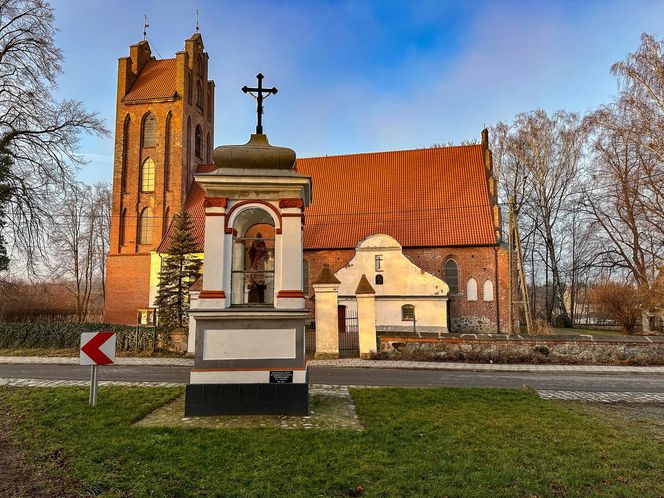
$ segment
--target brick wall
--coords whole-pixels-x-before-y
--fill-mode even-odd
[[[109,255],[107,262],[107,285],[104,318],[105,323],[128,324],[136,324],[136,309],[149,307],[150,254],[136,254],[134,255]]]

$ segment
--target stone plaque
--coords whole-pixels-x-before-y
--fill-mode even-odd
[[[293,371],[281,370],[277,370],[275,371],[270,371],[269,379],[270,383],[284,384],[287,383],[293,383]]]

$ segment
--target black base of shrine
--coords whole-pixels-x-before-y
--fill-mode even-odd
[[[190,384],[186,386],[185,399],[185,416],[243,415],[308,415],[308,384],[273,384],[263,383],[261,384]]]

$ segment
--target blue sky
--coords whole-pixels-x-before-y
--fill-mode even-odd
[[[57,40],[66,57],[59,92],[64,97],[82,100],[89,110],[99,112],[113,129],[115,109],[117,58],[128,55],[129,45],[142,39],[143,14],[148,14],[149,40],[163,58],[172,58],[195,29],[195,9],[199,9],[201,31],[210,60],[209,76],[216,81],[215,144],[244,143],[255,125],[254,101],[239,90],[245,84],[254,84],[256,72],[264,72],[266,85],[279,87],[279,94],[266,102],[265,130],[273,144],[293,147],[300,157],[425,147],[433,143],[477,139],[482,128],[534,108],[585,112],[609,100],[617,92],[617,84],[609,66],[637,48],[642,31],[664,37],[664,2],[658,1],[393,1],[259,1],[55,0]],[[78,175],[85,182],[112,180],[113,139],[83,138],[81,150],[89,160]]]

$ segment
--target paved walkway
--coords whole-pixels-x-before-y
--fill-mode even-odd
[[[0,386],[25,387],[43,387],[47,388],[76,386],[89,387],[90,381],[61,380],[41,379],[17,378],[0,378]],[[157,382],[139,382],[117,381],[108,381],[100,380],[98,384],[101,386],[128,386],[151,387],[182,387],[181,383]]]
[[[664,393],[623,392],[600,392],[578,391],[565,391],[537,390],[540,397],[544,399],[557,400],[566,400],[583,401],[607,403],[616,403],[620,402],[635,403],[664,403]]]
[[[174,366],[193,366],[193,359],[189,358],[150,357],[149,357],[116,357],[116,365],[151,365]],[[79,364],[79,356],[65,357],[51,357],[29,356],[0,356],[0,364],[58,364],[62,365]]]
[[[440,362],[429,362],[355,359],[323,360],[313,360],[308,362],[309,366],[321,366],[338,367],[425,370],[518,372],[620,373],[649,373],[664,374],[664,366],[643,367],[639,366],[601,366],[567,365],[511,364],[483,364]],[[189,358],[145,357],[116,357],[116,365],[193,366],[193,359]],[[0,364],[79,364],[79,357],[38,357],[16,356],[0,356]]]
[[[602,392],[580,391],[548,390],[537,390],[539,396],[544,399],[553,400],[598,402],[603,403],[664,403],[664,393],[624,392]],[[82,387],[89,387],[89,381],[59,380],[16,378],[0,378],[0,386],[27,387],[47,388],[77,386]],[[165,382],[139,382],[117,381],[100,381],[99,386],[127,386],[150,387],[182,387],[182,384]],[[347,393],[347,387],[368,388],[378,388],[378,386],[336,386],[317,384],[310,384],[313,390],[323,392],[327,390],[337,391],[342,390]]]

